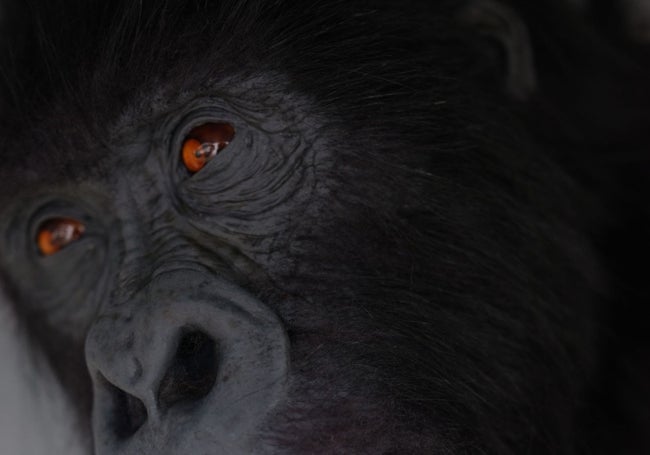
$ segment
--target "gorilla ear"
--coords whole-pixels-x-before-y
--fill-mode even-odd
[[[470,0],[460,13],[461,23],[472,29],[488,43],[498,47],[499,54],[503,55],[502,66],[505,88],[508,94],[515,99],[525,102],[537,89],[537,77],[535,69],[534,56],[527,27],[521,17],[511,8],[497,0]]]

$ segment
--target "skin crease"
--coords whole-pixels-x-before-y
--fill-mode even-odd
[[[285,1],[98,2],[68,0],[26,5],[8,1],[0,57],[3,78],[0,102],[0,282],[13,318],[29,339],[29,350],[47,359],[63,401],[71,404],[84,451],[97,454],[522,454],[644,453],[644,439],[633,424],[610,427],[610,421],[636,422],[637,408],[623,409],[608,374],[625,348],[610,317],[626,295],[612,253],[633,237],[620,206],[624,175],[607,160],[608,147],[631,146],[618,136],[648,139],[640,126],[648,105],[632,84],[611,98],[638,101],[640,109],[628,111],[606,97],[597,98],[607,107],[584,117],[594,96],[632,80],[634,68],[561,2],[426,1],[322,1],[295,5]],[[212,123],[231,124],[235,136],[205,167],[188,170],[182,148],[197,127]],[[71,219],[83,224],[83,234],[53,255],[38,252],[39,231],[52,219]],[[595,127],[611,118],[625,118],[625,131]],[[632,380],[620,373],[625,388]]]

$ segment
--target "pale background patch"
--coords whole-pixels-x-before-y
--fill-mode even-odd
[[[61,388],[44,365],[42,356],[31,353],[26,339],[20,331],[14,317],[1,293],[0,296],[0,358],[2,362],[0,369],[0,455],[78,455],[83,453],[76,441],[78,436],[75,430],[70,408],[64,402]]]

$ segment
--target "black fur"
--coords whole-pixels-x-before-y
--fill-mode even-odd
[[[326,145],[328,162],[312,163],[315,180],[308,204],[292,212],[281,242],[260,247],[253,259],[264,265],[264,275],[251,278],[250,289],[272,305],[288,327],[293,348],[290,398],[272,418],[263,436],[280,450],[299,453],[441,453],[548,454],[611,453],[630,440],[630,450],[643,450],[633,436],[602,427],[610,411],[607,376],[619,353],[610,351],[612,307],[629,298],[621,293],[620,278],[630,271],[611,266],[618,244],[611,237],[629,235],[627,216],[615,206],[626,193],[604,140],[631,147],[647,139],[636,125],[640,117],[610,99],[605,103],[629,122],[620,128],[639,136],[627,143],[617,131],[586,132],[617,117],[592,111],[591,99],[642,74],[633,61],[561,7],[541,2],[514,4],[530,25],[541,80],[539,92],[526,103],[509,100],[501,87],[501,59],[490,43],[458,20],[461,2],[252,1],[135,1],[101,2],[65,0],[9,5],[0,64],[3,79],[0,180],[3,188],[41,187],[108,178],[117,170],[109,153],[132,126],[154,124],[158,115],[205,93],[251,106],[277,106],[289,118],[308,123],[309,138]],[[13,290],[14,300],[66,384],[87,383],[80,342],[20,303],[20,290]],[[611,62],[621,62],[619,74],[606,73]],[[78,397],[84,419],[90,397]],[[43,335],[68,340],[58,346]]]

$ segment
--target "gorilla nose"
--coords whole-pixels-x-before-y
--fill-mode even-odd
[[[90,329],[86,341],[86,359],[93,385],[93,436],[96,455],[115,454],[175,454],[202,453],[200,438],[212,441],[215,453],[241,454],[252,453],[254,436],[272,410],[285,396],[289,357],[287,337],[280,319],[263,303],[234,284],[189,274],[169,274],[152,284],[142,295],[101,314]],[[181,297],[178,288],[193,290]]]
[[[177,341],[173,354],[168,356],[168,361],[164,368],[152,367],[161,373],[156,385],[155,400],[147,400],[148,386],[141,391],[142,399],[138,397],[137,381],[142,375],[140,362],[133,361],[138,365],[126,384],[122,387],[111,382],[101,372],[100,387],[104,389],[105,395],[110,398],[106,401],[110,418],[108,425],[118,439],[126,439],[135,434],[146,421],[149,414],[155,415],[176,405],[184,404],[189,407],[209,394],[215,384],[218,370],[218,342],[203,331],[190,328],[182,328],[176,337]],[[150,401],[149,406],[145,405],[145,401]]]

